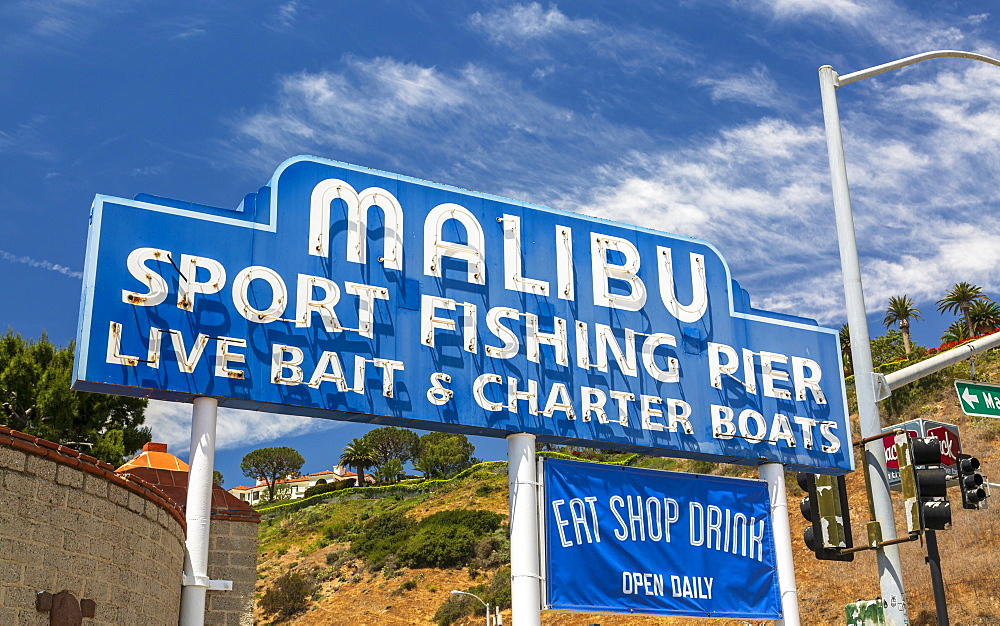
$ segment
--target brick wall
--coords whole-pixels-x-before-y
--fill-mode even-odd
[[[209,550],[209,576],[214,580],[233,580],[233,590],[228,592],[208,591],[205,626],[248,626],[253,623],[253,608],[255,588],[258,541],[258,527],[256,523],[223,520],[212,517]]]
[[[155,487],[135,477],[116,475],[112,466],[64,447],[0,427],[0,624],[49,625],[49,613],[36,611],[36,593],[45,591],[54,594],[67,590],[78,599],[92,599],[96,607],[93,619],[85,619],[84,624],[177,624],[184,550],[184,518],[179,507]],[[256,558],[256,524],[243,524],[253,529],[254,545],[252,555]]]

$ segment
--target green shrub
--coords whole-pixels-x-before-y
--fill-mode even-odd
[[[351,543],[351,551],[363,559],[370,568],[377,569],[382,567],[390,555],[397,554],[412,534],[417,525],[415,521],[398,512],[390,512],[374,516],[365,521],[358,535]]]
[[[475,535],[480,536],[489,534],[499,528],[504,518],[503,515],[484,510],[472,509],[456,509],[440,511],[427,517],[421,521],[421,526],[449,526],[466,528]]]
[[[316,586],[314,581],[305,574],[298,572],[289,572],[277,578],[260,599],[260,607],[264,613],[281,617],[287,617],[307,608],[310,599]]]
[[[340,490],[353,486],[353,480],[341,480],[324,484],[316,484],[306,490],[303,496],[304,498]]]
[[[404,543],[399,553],[400,560],[409,567],[430,567],[445,568],[462,566],[469,562],[475,554],[476,536],[468,528],[433,525],[422,527]]]

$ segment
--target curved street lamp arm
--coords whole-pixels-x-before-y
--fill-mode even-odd
[[[1000,67],[1000,60],[976,53],[952,50],[939,50],[918,54],[874,67],[841,76],[836,80],[836,86],[839,87],[926,60],[934,58],[951,57],[966,58],[983,62]]]

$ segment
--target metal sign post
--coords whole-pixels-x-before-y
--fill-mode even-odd
[[[521,433],[508,436],[508,464],[511,560],[512,623],[522,626],[537,626],[540,622],[540,577],[536,456],[534,435]]]
[[[187,497],[185,512],[187,531],[182,594],[180,612],[180,626],[200,626],[204,624],[207,593],[211,583],[208,573],[208,558],[210,538],[211,506],[218,402],[214,397],[198,397],[193,400],[192,421]]]
[[[769,463],[758,466],[760,478],[767,482],[771,506],[771,521],[774,539],[778,578],[782,610],[782,619],[775,622],[776,626],[798,626],[800,622],[799,608],[792,550],[792,543],[785,480],[785,471],[783,465],[776,463]]]

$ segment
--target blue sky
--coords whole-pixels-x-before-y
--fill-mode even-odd
[[[125,197],[145,193],[233,208],[291,155],[310,154],[704,239],[716,245],[757,307],[810,317],[837,328],[845,319],[816,68],[827,63],[843,74],[930,49],[963,49],[998,57],[998,18],[966,3],[833,0],[716,0],[668,2],[290,2],[202,3],[11,0],[0,6],[0,236],[0,323],[32,338],[44,331],[62,346],[75,336],[89,207],[96,193]],[[913,324],[917,342],[932,346],[952,319],[939,316],[932,305],[956,281],[967,280],[1000,298],[1000,230],[995,221],[1000,194],[1000,68],[958,59],[937,60],[840,89],[839,97],[871,328],[877,334],[887,298],[907,293],[923,311],[924,321]],[[307,457],[306,472],[329,468],[345,443],[367,428],[330,421],[225,411],[220,415],[218,464],[231,486],[243,481],[237,466],[243,453],[264,445],[293,445]],[[186,455],[190,406],[152,403],[147,417],[157,439]],[[504,458],[503,440],[475,439],[480,457]]]

